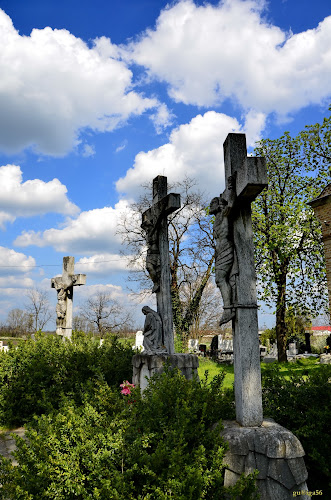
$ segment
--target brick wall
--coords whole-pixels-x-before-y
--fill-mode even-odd
[[[331,312],[331,182],[323,191],[319,197],[309,204],[313,207],[316,216],[319,220],[321,224],[326,264],[327,281],[328,285],[329,305]]]

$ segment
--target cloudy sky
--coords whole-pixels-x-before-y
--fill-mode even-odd
[[[141,184],[160,174],[167,176],[171,183],[188,175],[197,179],[201,188],[212,198],[224,189],[222,153],[222,144],[228,132],[246,132],[249,148],[262,137],[279,137],[286,129],[295,135],[307,124],[313,124],[327,116],[331,97],[331,4],[324,0],[230,0],[218,1],[182,0],[171,2],[154,0],[0,0],[0,258],[0,322],[4,321],[10,308],[23,306],[25,289],[36,286],[49,290],[50,278],[60,273],[63,255],[75,255],[77,271],[86,273],[88,285],[79,289],[75,295],[76,305],[94,290],[107,290],[126,301],[126,263],[120,255],[121,241],[116,233],[117,217],[139,194]],[[261,321],[272,325],[273,318],[261,315]],[[50,295],[55,302],[56,292],[50,289]]]

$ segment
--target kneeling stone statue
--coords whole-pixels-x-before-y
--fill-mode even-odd
[[[162,321],[160,315],[149,307],[145,305],[142,309],[143,314],[146,316],[143,333],[144,337],[143,344],[144,350],[144,354],[166,354],[167,352],[166,348],[163,344],[163,334]]]

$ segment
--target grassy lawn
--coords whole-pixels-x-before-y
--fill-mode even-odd
[[[210,380],[217,374],[223,371],[226,373],[223,386],[226,388],[231,388],[234,382],[234,370],[233,365],[219,364],[207,358],[199,358],[199,365],[198,372],[200,379],[203,379],[207,370],[208,374],[208,380]],[[310,371],[318,369],[320,365],[316,358],[309,359],[302,359],[294,362],[280,363],[280,370],[284,377],[288,379],[293,371],[297,374],[303,376],[307,375]],[[268,364],[261,363],[262,378],[264,371],[268,365]]]
[[[233,365],[219,364],[207,358],[199,357],[199,363],[198,374],[201,381],[205,376],[205,372],[208,372],[208,381],[212,380],[214,376],[224,371],[226,373],[223,385],[223,387],[227,388],[231,388],[233,384],[234,380],[234,370]]]

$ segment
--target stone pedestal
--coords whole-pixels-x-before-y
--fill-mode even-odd
[[[224,485],[228,487],[234,485],[242,473],[248,474],[257,469],[260,473],[257,477],[257,485],[261,500],[289,500],[296,496],[294,492],[300,492],[300,499],[309,499],[308,495],[304,493],[308,491],[306,481],[308,476],[303,457],[305,453],[299,440],[289,431],[270,419],[265,419],[260,427],[243,427],[233,421],[224,421],[222,435],[229,445],[229,449],[225,456],[224,461],[226,465]]]
[[[197,369],[199,364],[198,357],[193,354],[184,354],[180,353],[174,354],[145,354],[143,353],[134,355],[132,359],[133,369],[133,379],[132,381],[134,385],[139,385],[142,392],[148,385],[148,379],[156,373],[162,373],[164,370],[164,365],[167,361],[172,368],[178,368],[188,381],[195,376],[198,377]]]

